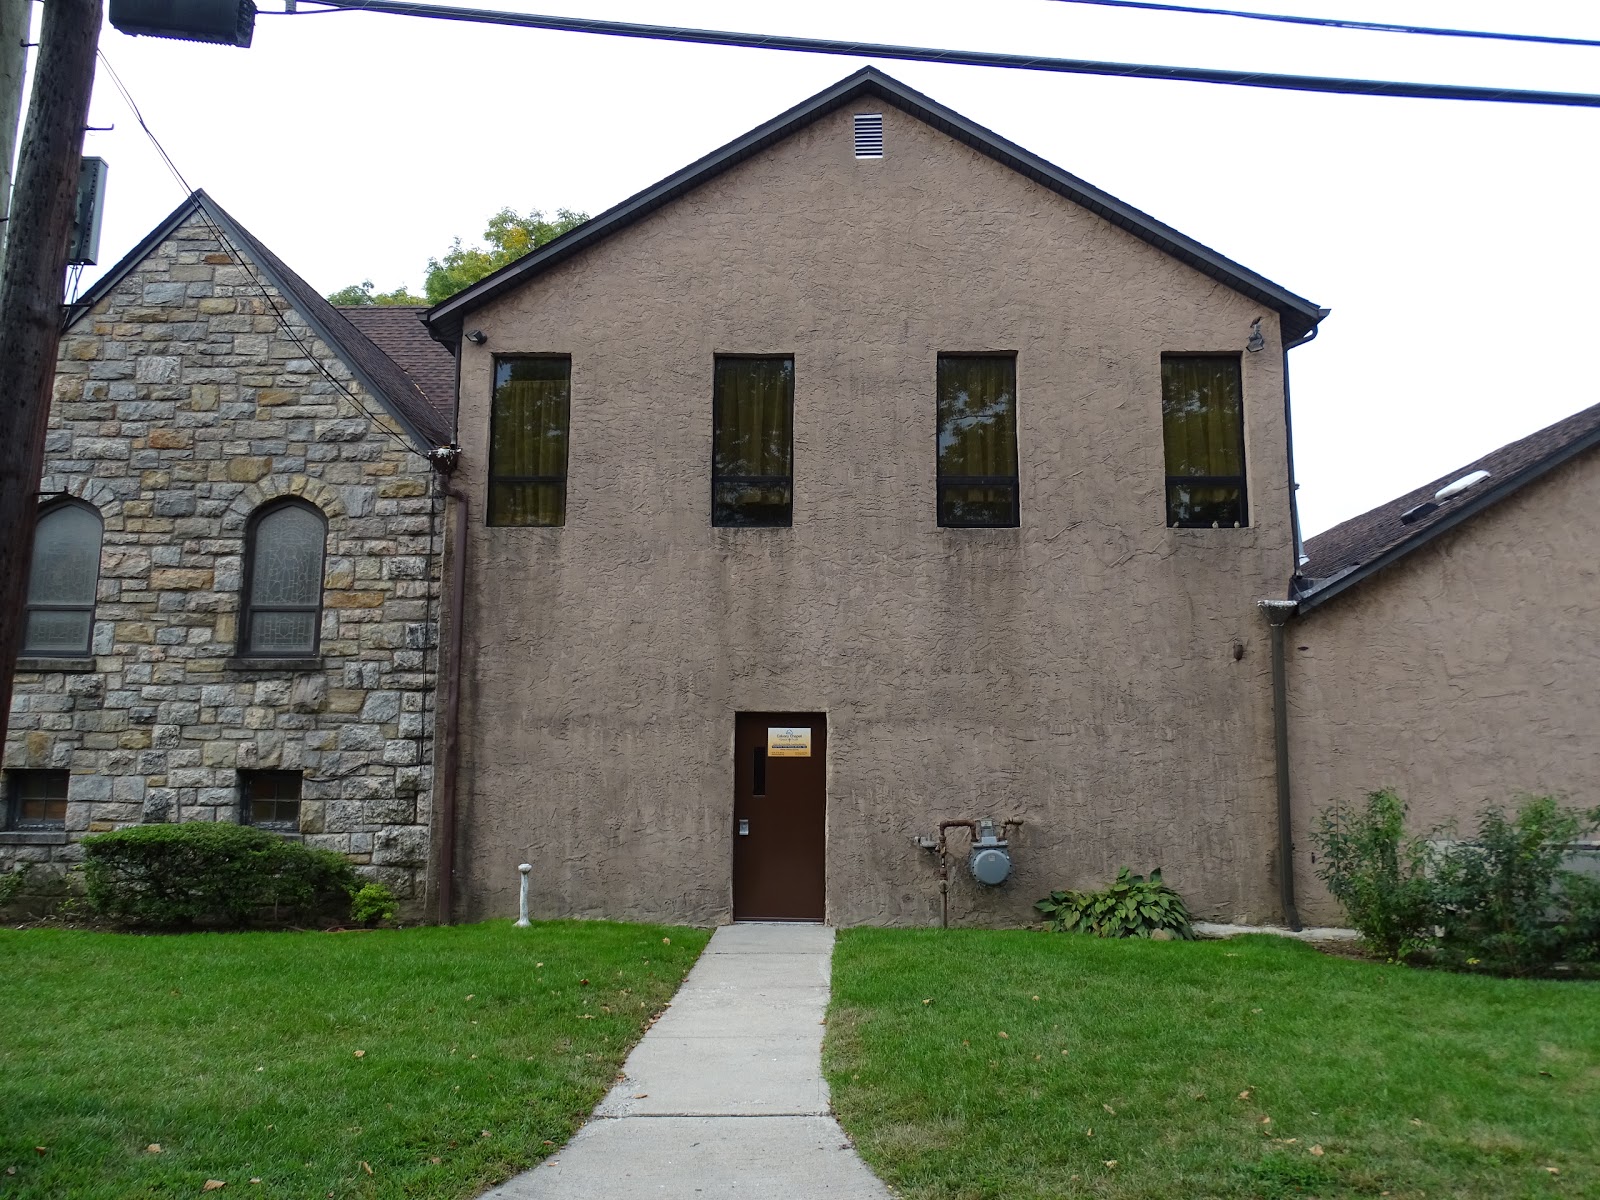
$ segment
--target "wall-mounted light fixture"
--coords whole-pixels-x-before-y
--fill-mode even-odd
[[[1260,352],[1264,349],[1265,341],[1261,328],[1261,318],[1256,318],[1251,325],[1251,331],[1245,348],[1252,353]]]
[[[476,345],[483,346],[487,341],[487,335],[480,329],[474,329],[466,334],[466,339]]]

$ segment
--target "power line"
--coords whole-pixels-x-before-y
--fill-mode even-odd
[[[1098,61],[735,32],[446,6],[412,0],[316,0],[334,10],[371,12],[475,23],[733,47],[1125,78],[1157,79],[1282,90],[1373,96],[1600,108],[1600,95],[1268,73]]]
[[[1600,47],[1600,40],[1563,36],[1498,32],[1292,15],[1159,3],[1152,0],[1055,0],[1061,3],[1071,3],[1130,9],[1230,17],[1260,21],[1376,32],[1575,46]]]
[[[410,452],[431,462],[427,455],[416,449],[407,438],[389,429],[380,416],[371,412],[354,392],[333,374],[289,322],[269,290],[257,274],[246,255],[242,254],[220,226],[211,219],[203,204],[196,203],[195,210],[209,230],[245,271],[270,308],[279,325],[301,351],[303,356],[331,383],[379,430]],[[97,55],[111,77],[117,89],[170,171],[189,197],[195,192],[145,120],[136,102],[103,52],[97,49]]]

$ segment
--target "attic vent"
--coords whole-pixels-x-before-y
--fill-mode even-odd
[[[1452,482],[1434,493],[1434,500],[1443,500],[1467,490],[1490,476],[1490,472],[1483,470],[1477,470]]]
[[[883,114],[854,114],[854,137],[855,157],[859,159],[880,158],[884,156]]]

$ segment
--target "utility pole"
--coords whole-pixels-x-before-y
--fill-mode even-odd
[[[66,262],[101,19],[101,0],[51,0],[43,6],[42,31],[23,148],[15,183],[0,296],[0,745],[8,725],[16,657],[22,643],[24,608],[46,434],[60,332]]]
[[[28,36],[30,29],[31,0],[0,0],[0,222],[9,217],[12,171],[26,70]],[[5,222],[0,224],[0,275],[3,275],[3,259],[6,236]]]

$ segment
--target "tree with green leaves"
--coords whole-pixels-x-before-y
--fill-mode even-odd
[[[488,247],[466,247],[458,237],[442,259],[430,258],[425,286],[428,303],[440,303],[505,265],[527,254],[588,220],[587,214],[558,208],[553,220],[546,220],[543,212],[534,208],[524,216],[507,206],[489,218],[484,234]]]
[[[370,279],[348,286],[328,295],[327,299],[336,306],[359,306],[363,305],[396,306],[426,305],[428,301],[424,298],[410,294],[404,284],[390,292],[378,293],[373,292],[374,284]]]
[[[549,221],[543,211],[534,208],[524,215],[507,206],[490,217],[483,235],[487,246],[466,246],[458,236],[442,258],[429,258],[425,286],[425,297],[411,296],[403,285],[391,293],[374,293],[371,280],[339,290],[327,297],[332,303],[346,305],[407,305],[440,303],[503,266],[527,254],[588,220],[587,214],[560,208]]]

